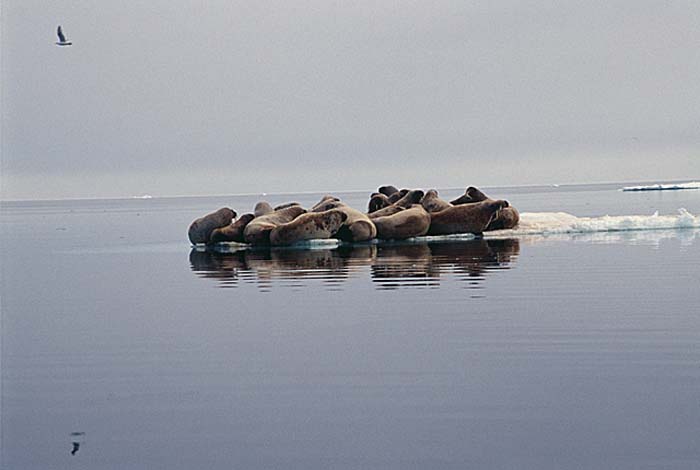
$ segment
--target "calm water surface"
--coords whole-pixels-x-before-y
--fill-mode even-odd
[[[2,204],[2,432],[0,466],[4,469],[186,469],[197,468],[328,469],[484,468],[505,469],[700,469],[700,232],[694,229],[525,237],[278,250],[274,249],[203,251],[190,248],[185,233],[191,220],[226,204],[241,213],[250,210],[260,196],[136,200],[16,202]],[[564,211],[580,216],[674,214],[681,207],[700,215],[700,191],[620,193],[618,184],[551,188],[492,188],[490,194],[508,199],[522,211]],[[273,204],[295,199],[307,206],[319,199],[319,194],[267,195]],[[340,194],[354,207],[365,208],[366,193]],[[448,199],[461,191],[441,191]]]

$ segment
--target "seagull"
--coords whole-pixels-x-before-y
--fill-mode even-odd
[[[72,42],[67,41],[62,31],[62,29],[60,25],[59,25],[57,29],[57,33],[59,40],[59,42],[54,43],[59,46],[68,46],[72,45]]]

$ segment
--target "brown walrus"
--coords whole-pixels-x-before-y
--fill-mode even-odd
[[[204,243],[208,243],[211,234],[215,229],[229,225],[236,216],[236,211],[226,207],[220,209],[215,212],[206,215],[193,221],[189,227],[188,232],[188,237],[192,244]]]
[[[301,206],[295,205],[276,211],[255,218],[247,224],[244,230],[244,239],[246,243],[250,243],[254,245],[270,245],[270,232],[277,226],[290,222],[302,214],[306,212]]]
[[[377,211],[377,210],[381,209],[390,205],[389,198],[385,194],[379,193],[373,193],[370,198],[368,205],[368,213],[372,213]]]
[[[408,189],[402,189],[389,195],[388,196],[389,202],[392,204],[396,202],[400,199],[404,197],[409,191]]]
[[[431,223],[431,216],[419,203],[414,205],[395,214],[376,218],[373,221],[377,229],[377,238],[384,239],[391,239],[400,240],[425,235],[429,230]]]
[[[519,212],[511,205],[499,211],[498,215],[489,225],[485,231],[488,231],[513,228],[519,224]],[[455,205],[470,204],[485,201],[494,201],[478,189],[474,187],[468,187],[465,194],[451,202]]]
[[[474,187],[468,187],[463,195],[450,202],[453,205],[458,205],[479,202],[489,199],[491,199],[478,189]]]
[[[516,208],[512,206],[508,206],[499,211],[496,218],[490,223],[486,230],[487,231],[499,230],[506,229],[511,229],[517,226],[519,222],[519,213]]]
[[[274,246],[289,245],[302,241],[316,239],[324,239],[331,238],[340,228],[347,218],[347,214],[337,208],[322,212],[310,212],[300,215],[290,222],[279,225],[273,228],[269,236],[270,244]]]
[[[208,243],[227,242],[234,242],[243,243],[245,242],[244,235],[244,230],[248,223],[256,217],[252,214],[248,213],[242,215],[234,222],[225,227],[218,228],[213,231],[212,232]]]
[[[428,235],[442,235],[464,233],[482,234],[497,216],[500,210],[509,206],[508,202],[504,200],[488,200],[480,202],[460,205],[448,208],[442,211],[430,214],[432,218]]]
[[[320,212],[335,209],[343,211],[348,216],[343,225],[334,236],[342,241],[355,242],[368,241],[376,237],[377,233],[376,227],[370,218],[365,214],[345,204],[336,198],[323,200],[314,206],[312,212]]]
[[[438,197],[438,192],[434,189],[430,189],[432,190],[427,191],[421,200],[420,203],[429,213],[436,212],[452,207],[452,204]]]
[[[255,217],[259,217],[273,212],[274,211],[271,205],[266,201],[260,201],[255,205],[254,209],[254,213]]]
[[[314,212],[318,212],[329,209],[328,207],[325,209],[319,209],[323,206],[326,205],[330,202],[336,202],[340,201],[340,199],[336,197],[329,194],[327,194],[322,197],[320,201],[313,206],[310,210],[310,211]]]
[[[391,205],[376,211],[368,214],[370,218],[374,219],[374,218],[386,216],[394,214],[400,211],[420,202],[424,195],[423,191],[418,189],[407,191],[405,195]]]
[[[291,206],[300,205],[298,202],[290,202],[282,204],[281,204],[273,208],[273,211],[284,209]]]
[[[399,191],[397,188],[392,185],[386,185],[378,188],[378,193],[382,194],[388,197],[395,193]]]

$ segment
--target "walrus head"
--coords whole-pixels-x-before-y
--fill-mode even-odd
[[[418,189],[414,190],[412,190],[408,192],[406,196],[412,203],[416,204],[420,203],[421,199],[423,198],[425,194],[422,190]]]
[[[371,213],[390,205],[388,197],[382,193],[374,193],[370,199],[368,206],[368,212]]]
[[[255,205],[254,209],[254,213],[255,217],[259,217],[267,214],[273,212],[273,209],[271,205],[266,201],[260,201]]]
[[[423,200],[433,198],[438,197],[438,193],[437,190],[433,189],[429,189],[425,194],[424,193]]]
[[[472,202],[479,202],[490,198],[477,188],[475,187],[468,187],[465,193],[470,198]]]
[[[491,215],[487,224],[487,226],[491,225],[499,216],[501,209],[509,207],[508,201],[504,200],[490,200],[485,203],[490,211],[491,211]]]
[[[382,186],[378,188],[378,192],[387,196],[389,196],[394,193],[398,192],[397,188],[391,185],[385,185],[387,186]]]

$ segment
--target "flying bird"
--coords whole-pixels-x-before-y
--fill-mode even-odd
[[[72,42],[67,41],[63,33],[62,29],[63,28],[59,25],[57,29],[57,34],[60,42],[56,42],[56,45],[61,46],[68,46],[72,45]]]

